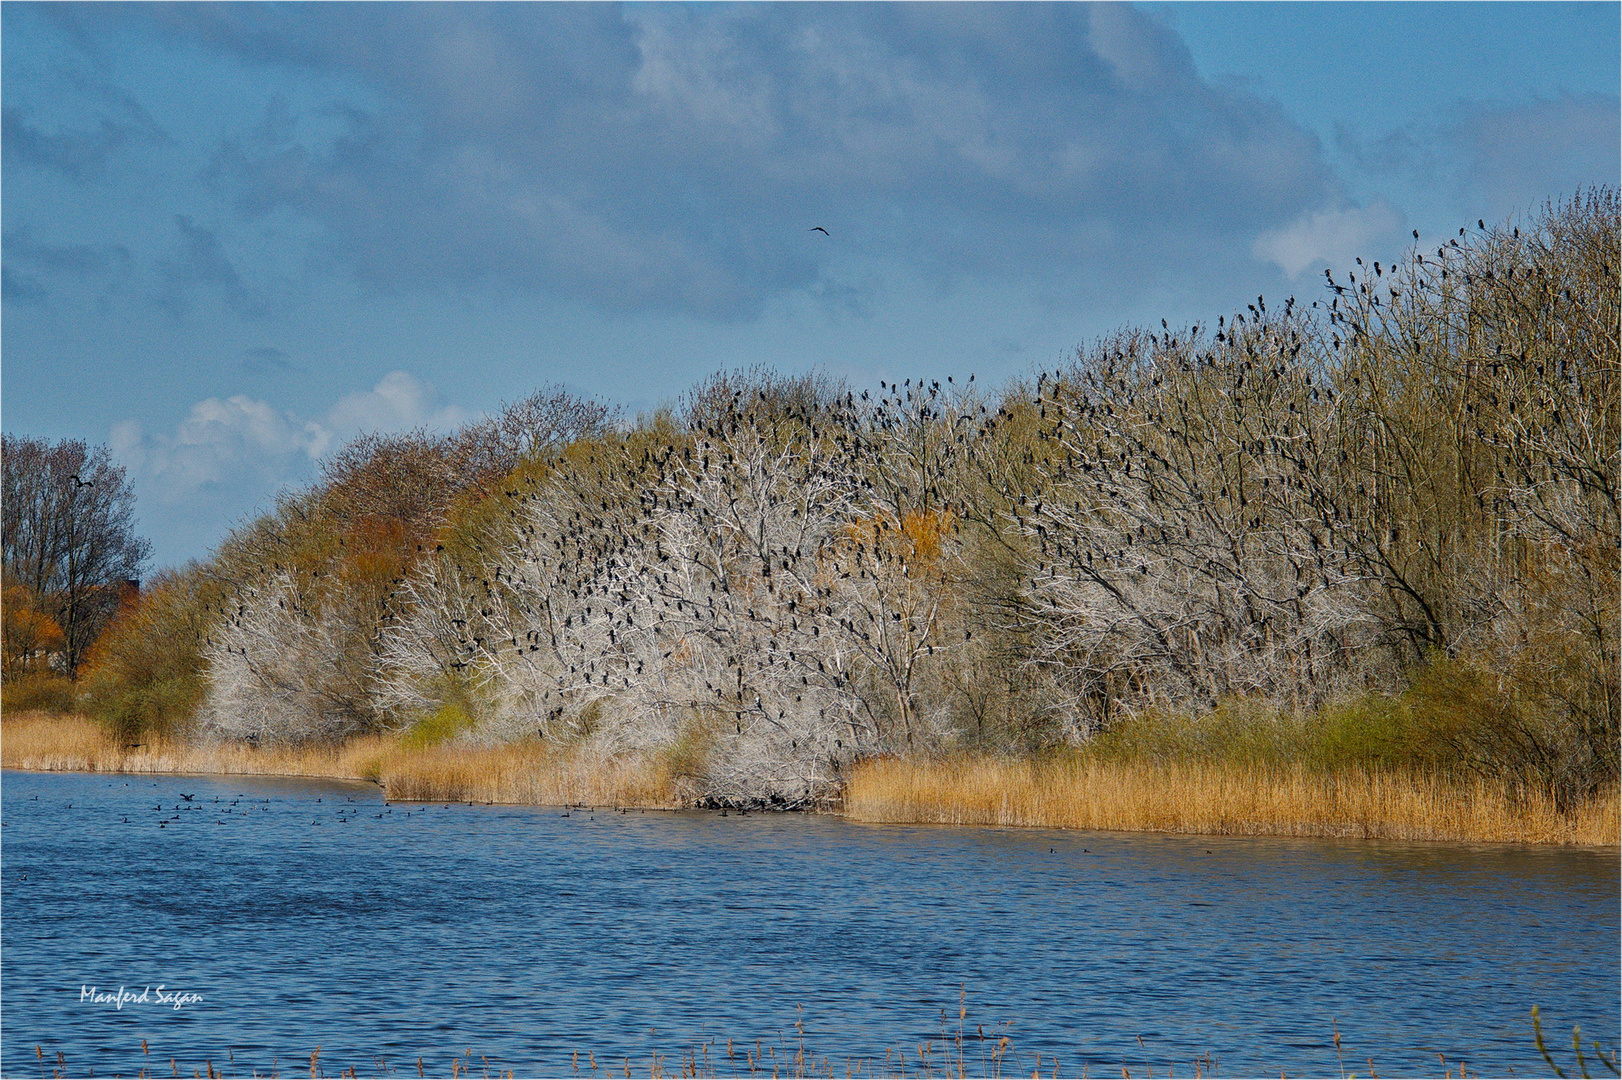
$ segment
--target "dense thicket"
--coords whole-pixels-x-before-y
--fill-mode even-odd
[[[198,648],[201,728],[221,735],[292,742],[395,727],[485,741],[537,738],[669,756],[696,795],[716,801],[800,802],[830,793],[855,758],[968,745],[1023,751],[1074,744],[1162,719],[1262,710],[1276,727],[1319,717],[1328,740],[1362,760],[1477,771],[1582,798],[1618,773],[1618,205],[1605,189],[1547,208],[1524,226],[1466,231],[1445,246],[1327,280],[1319,300],[1253,305],[1212,327],[1124,331],[1081,351],[1070,366],[994,393],[931,380],[857,394],[824,379],[755,372],[716,376],[674,407],[629,426],[565,394],[539,395],[497,419],[442,440],[425,434],[357,442],[332,462],[322,482],[232,538],[184,595],[207,607]]]

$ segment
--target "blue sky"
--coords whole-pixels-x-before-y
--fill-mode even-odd
[[[106,442],[129,469],[160,564],[205,554],[233,524],[312,475],[320,457],[360,431],[452,426],[554,382],[638,412],[671,400],[713,370],[763,363],[788,372],[817,367],[854,383],[974,372],[992,383],[1064,360],[1081,342],[1123,324],[1211,320],[1262,295],[1316,295],[1323,268],[1400,252],[1414,229],[1435,238],[1481,218],[1503,220],[1589,184],[1619,182],[1619,4],[669,5],[38,5],[8,2],[0,10],[4,318],[0,349],[0,418],[8,432]]]

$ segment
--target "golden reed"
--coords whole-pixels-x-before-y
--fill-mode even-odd
[[[141,742],[128,745],[117,743],[101,725],[83,716],[24,712],[5,715],[0,721],[0,766],[24,770],[143,773],[210,773],[232,775],[281,775],[373,780],[365,770],[384,750],[382,739],[360,740],[338,748],[296,750],[284,748],[259,749],[242,743],[196,743],[154,735],[141,736]]]
[[[465,801],[536,805],[586,805],[676,809],[685,804],[674,788],[672,772],[660,762],[604,757],[555,749],[538,742],[486,748],[440,746],[419,750],[391,749],[382,759],[377,778],[391,799],[407,801]]]
[[[1308,836],[1551,844],[1617,845],[1622,801],[1615,789],[1565,815],[1542,793],[1519,793],[1490,781],[1461,782],[1401,773],[1318,774],[1299,768],[1275,769],[1237,764],[1102,762],[1079,757],[1036,761],[975,757],[941,761],[869,760],[853,770],[845,793],[844,814],[868,822],[1019,826],[1236,835]]]
[[[1078,756],[1044,760],[968,757],[939,761],[868,760],[853,769],[844,796],[842,814],[865,822],[1016,826],[1237,835],[1312,836],[1614,846],[1619,843],[1622,801],[1615,789],[1565,815],[1546,796],[1484,781],[1462,782],[1402,773],[1319,774],[1305,770],[1231,764],[1102,762]],[[444,746],[409,750],[382,736],[357,739],[335,748],[256,748],[240,743],[203,743],[152,737],[136,747],[117,745],[102,726],[85,717],[19,712],[0,719],[0,763],[4,768],[49,771],[304,776],[377,782],[393,800],[554,805],[589,805],[676,809],[688,803],[666,762],[607,758],[532,743],[486,748]]]
[[[370,781],[381,785],[389,799],[404,801],[469,801],[535,805],[591,805],[670,809],[682,806],[669,770],[660,763],[609,760],[535,744],[482,748],[454,747],[403,749],[394,739],[378,736],[355,739],[337,747],[259,748],[236,742],[207,743],[147,736],[136,746],[119,745],[102,726],[85,717],[23,712],[0,718],[0,767],[36,771],[59,771],[299,776]]]

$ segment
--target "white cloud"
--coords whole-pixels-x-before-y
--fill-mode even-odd
[[[658,106],[684,116],[701,128],[715,127],[756,145],[780,134],[780,126],[773,114],[772,89],[765,73],[742,66],[725,22],[696,24],[690,19],[639,18],[636,14],[636,47],[641,61],[631,82],[636,92]]]
[[[364,431],[383,431],[420,426],[446,428],[458,426],[470,417],[465,411],[453,405],[439,406],[437,393],[432,386],[403,371],[389,372],[369,391],[349,394],[342,398],[329,410],[324,419],[324,428],[337,436],[346,437]]]
[[[1299,277],[1305,270],[1340,266],[1361,255],[1370,254],[1376,245],[1382,246],[1401,233],[1406,223],[1403,214],[1384,199],[1376,198],[1365,208],[1353,205],[1338,209],[1327,209],[1303,215],[1284,227],[1262,233],[1251,247],[1255,255],[1277,265],[1290,277]]]
[[[470,417],[464,409],[441,403],[433,387],[404,371],[393,371],[368,391],[346,394],[320,417],[307,420],[249,396],[213,397],[197,402],[172,433],[147,433],[136,420],[124,420],[111,428],[112,453],[143,486],[170,505],[192,497],[206,487],[249,484],[272,485],[305,478],[312,463],[361,432],[388,431],[421,426],[443,429],[458,426]]]

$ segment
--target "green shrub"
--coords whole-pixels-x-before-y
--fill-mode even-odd
[[[0,712],[40,711],[64,713],[73,711],[76,703],[75,683],[65,676],[49,673],[36,672],[17,676],[0,686]]]
[[[1118,722],[1099,735],[1090,746],[1091,752],[1109,760],[1200,761],[1281,765],[1304,758],[1311,733],[1302,720],[1262,699],[1233,699],[1204,714],[1144,712]]]
[[[1405,699],[1376,694],[1368,694],[1348,701],[1327,705],[1311,721],[1307,763],[1326,771],[1420,767],[1434,763],[1416,729],[1413,710]]]
[[[448,702],[408,727],[401,737],[401,746],[413,749],[421,749],[441,744],[473,726],[474,720],[461,705]]]
[[[677,777],[700,777],[704,775],[709,761],[717,717],[694,714],[681,726],[679,738],[666,749],[666,758],[671,774]]]
[[[136,603],[122,612],[95,642],[80,675],[81,704],[89,714],[109,727],[117,737],[128,740],[146,733],[179,731],[192,719],[202,699],[204,688],[201,654],[209,608],[219,589],[196,567],[159,578]]]
[[[1297,715],[1260,699],[1228,701],[1206,714],[1141,712],[1118,722],[1092,740],[1084,752],[1112,761],[1197,761],[1285,766],[1298,763],[1322,772],[1411,770],[1459,777],[1478,776],[1552,794],[1559,806],[1571,807],[1614,781],[1616,748],[1609,743],[1595,751],[1580,721],[1552,706],[1545,691],[1510,672],[1491,672],[1478,663],[1437,654],[1415,670],[1401,695],[1368,694],[1326,705],[1313,714]]]
[[[1418,752],[1448,771],[1467,772],[1548,792],[1562,808],[1569,808],[1615,780],[1617,748],[1613,739],[1596,748],[1583,720],[1551,700],[1544,686],[1525,674],[1491,672],[1464,660],[1437,657],[1414,674],[1404,700],[1413,717]]]

